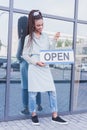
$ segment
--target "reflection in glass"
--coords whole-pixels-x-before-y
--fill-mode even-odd
[[[0,119],[4,117],[4,113],[5,101],[5,91],[6,83],[5,85],[6,81],[6,72],[7,58],[7,47],[8,41],[7,43],[8,33],[8,12],[2,11],[0,11]]]
[[[0,72],[2,72],[2,74],[0,74],[0,79],[5,79],[6,77],[6,72],[7,58],[7,48],[8,40],[7,42],[8,34],[8,12],[2,11],[0,11],[0,67],[1,71]]]
[[[50,38],[52,39],[54,36],[56,32],[60,32],[60,37],[57,42],[55,50],[56,49],[60,49],[58,48],[63,49],[67,49],[65,48],[69,49],[72,48],[73,38],[73,23],[65,22],[58,20],[51,19],[45,18],[44,19],[44,31],[49,34]]]
[[[75,79],[74,94],[74,110],[83,110],[87,109],[87,102],[86,104],[87,100],[87,81],[86,83],[87,77],[87,25],[79,24],[78,25],[78,33],[76,47],[76,58],[75,73]]]
[[[0,0],[0,6],[9,6],[9,0]]]
[[[54,14],[57,15],[67,17],[74,17],[74,4],[75,0],[69,1],[71,0],[60,0],[62,1],[54,0],[52,1],[48,0],[45,2],[42,0],[35,1],[33,0],[26,0],[26,2],[24,1],[19,0],[18,2],[18,0],[14,0],[14,7],[16,8],[29,10],[29,11],[33,9],[39,9],[41,12],[54,15]],[[42,5],[44,6],[41,6]]]
[[[84,0],[79,0],[78,13],[78,18],[82,20],[86,20],[87,22],[87,15],[84,14],[87,12],[87,0],[82,1]]]
[[[18,46],[20,45],[17,45],[22,43],[19,43],[19,38],[20,36],[18,35],[22,35],[23,31],[21,27],[23,25],[25,26],[25,17],[28,17],[23,14],[16,14],[16,12],[13,16],[13,26],[12,31],[13,29],[12,38],[12,43],[11,58],[11,70],[10,85],[11,86],[10,89],[10,111],[9,115],[11,116],[15,115],[19,115],[21,110],[23,109],[22,106],[23,106],[22,101],[22,90],[21,79],[20,66],[22,65],[19,65],[23,62],[19,63],[21,62],[17,59],[17,54]],[[20,25],[21,23],[20,28],[18,22],[20,21],[18,20],[22,18],[24,18],[21,22]],[[26,88],[26,85],[25,86]]]

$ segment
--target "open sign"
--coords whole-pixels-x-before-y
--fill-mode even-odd
[[[50,63],[52,64],[57,63],[65,63],[63,64],[68,63],[70,63],[68,64],[73,63],[74,63],[74,57],[73,50],[41,50],[40,55],[40,60],[43,62],[51,64]]]

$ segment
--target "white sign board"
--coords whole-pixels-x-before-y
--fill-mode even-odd
[[[51,64],[58,63],[65,63],[63,64],[67,63],[70,64],[74,63],[74,57],[73,50],[41,50],[40,55],[40,60],[45,63]]]

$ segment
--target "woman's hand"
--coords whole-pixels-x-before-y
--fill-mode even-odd
[[[42,62],[38,62],[35,64],[41,67],[47,66],[46,65],[46,64]]]
[[[58,40],[60,36],[60,32],[57,32],[54,36],[54,40]]]

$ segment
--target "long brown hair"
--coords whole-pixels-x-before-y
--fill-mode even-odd
[[[33,38],[33,33],[35,29],[34,27],[35,25],[35,20],[43,19],[42,13],[38,10],[31,10],[28,16],[28,23],[27,32],[27,36],[29,34],[31,42]]]

